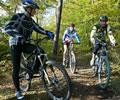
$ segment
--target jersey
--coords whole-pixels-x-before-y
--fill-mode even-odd
[[[112,35],[112,32],[110,27],[107,23],[106,26],[103,28],[101,24],[99,23],[100,24],[96,24],[93,28],[91,34],[91,40],[94,38],[95,41],[100,40],[105,41],[106,39],[107,34],[108,35]]]
[[[76,31],[76,30],[71,31],[70,29],[66,29],[65,31],[62,39],[63,43],[66,42],[72,41],[74,37],[75,37],[78,43],[80,43],[80,39],[77,34]]]
[[[25,40],[29,40],[32,34],[33,30],[34,30],[39,33],[44,34],[46,34],[46,31],[37,24],[32,18],[27,16],[23,13],[18,13],[16,14],[11,18],[10,22],[6,25],[5,30],[7,34],[11,36],[9,40],[10,47],[12,45],[17,45],[17,40],[15,36],[17,35],[21,35],[24,36]]]

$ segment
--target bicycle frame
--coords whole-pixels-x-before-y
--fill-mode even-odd
[[[103,42],[99,44],[102,46],[100,50],[99,50],[97,54],[99,64],[98,62],[98,66],[101,66],[101,62],[103,62],[101,60],[106,57],[107,57],[107,52],[108,54],[107,47],[106,43]],[[100,70],[100,67],[99,68]]]
[[[35,58],[33,62],[32,70],[30,70],[26,68],[23,69],[27,70],[30,74],[35,74],[33,72],[33,68],[36,62],[37,57],[38,58],[40,62],[41,66],[41,68],[39,67],[41,71],[43,71],[46,77],[46,79],[47,79],[49,84],[51,84],[50,80],[49,79],[48,75],[45,70],[44,67],[44,62],[48,60],[48,57],[46,53],[44,52],[43,54],[40,50],[40,48],[38,44],[39,40],[38,40],[35,45],[36,45],[36,49],[34,50],[33,51],[30,55],[26,56],[24,55],[26,54],[22,53],[23,58],[25,62],[25,64],[28,64],[29,58],[33,56],[35,54],[34,58],[35,56]],[[41,56],[44,56],[44,60],[43,62],[43,59],[42,61]],[[40,41],[44,40],[46,37],[41,40]],[[31,39],[31,40],[35,41],[32,39]]]
[[[68,66],[69,64],[70,70],[73,74],[74,73],[76,69],[76,60],[73,48],[74,45],[72,44],[80,44],[78,43],[74,43],[71,41],[69,45],[68,50],[66,57],[66,66]]]
[[[19,75],[20,77],[20,79],[19,79],[21,83],[20,85],[20,89],[24,91],[28,91],[30,88],[32,78],[34,78],[41,77],[44,87],[49,96],[53,99],[58,100],[69,100],[69,99],[71,95],[71,90],[70,86],[71,82],[69,77],[66,71],[63,66],[56,62],[57,61],[52,60],[48,60],[48,56],[47,55],[44,51],[43,49],[42,51],[38,44],[38,42],[39,42],[45,39],[46,37],[45,38],[37,40],[32,40],[36,42],[35,45],[36,45],[36,49],[30,54],[28,55],[24,55],[26,54],[22,53],[23,59],[24,60],[22,64],[21,62],[21,70]],[[59,92],[61,92],[59,96],[55,93],[54,89],[55,89]],[[38,75],[36,76],[34,75],[33,77],[33,73],[34,74],[39,74],[39,77]],[[52,93],[51,88],[53,88],[53,92]],[[65,91],[65,94],[61,93],[64,91]],[[59,75],[63,77],[62,78],[60,77],[59,76]],[[38,66],[36,69],[37,64]],[[62,83],[60,82],[63,81]],[[31,59],[32,57],[32,61]],[[30,66],[30,70],[29,68]],[[36,72],[37,70],[37,73]],[[64,82],[66,83],[63,83]],[[60,90],[62,91],[59,91]]]
[[[104,89],[107,88],[108,84],[109,84],[110,76],[110,66],[107,54],[108,53],[107,48],[107,47],[106,43],[102,42],[99,44],[103,47],[101,47],[100,52],[99,50],[96,57],[97,59],[95,61],[95,65],[97,68],[94,74],[95,77],[98,73],[98,80],[100,88]],[[105,75],[106,77],[103,76]],[[103,79],[105,78],[105,80]]]
[[[70,51],[73,51],[73,44],[75,43],[70,42],[70,45],[68,49],[68,53]]]
[[[73,45],[72,40],[69,45],[68,50],[66,54],[66,59],[65,57],[66,61],[66,66],[68,66],[69,59],[69,55],[72,50],[73,52]]]

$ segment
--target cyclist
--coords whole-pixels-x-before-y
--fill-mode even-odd
[[[78,43],[80,43],[80,39],[77,34],[75,28],[74,30],[75,24],[70,24],[69,28],[65,30],[62,40],[64,45],[63,59],[63,65],[65,65],[65,58],[68,48],[70,41],[72,41],[74,37],[75,37]]]
[[[111,30],[110,25],[107,24],[108,18],[107,16],[101,16],[100,19],[100,23],[99,23],[94,26],[93,27],[92,31],[91,32],[90,39],[94,46],[94,49],[92,54],[92,58],[90,62],[90,65],[93,66],[95,61],[95,57],[97,53],[97,52],[101,47],[100,43],[99,45],[100,41],[106,42],[105,41],[107,34],[109,38],[111,43],[112,43],[113,46],[115,46],[116,42],[113,36],[113,34]]]
[[[13,80],[16,90],[16,95],[17,99],[23,99],[24,97],[21,92],[20,90],[19,83],[19,76],[20,62],[21,52],[30,53],[36,48],[36,46],[32,44],[30,44],[30,38],[32,34],[33,30],[37,31],[37,32],[42,34],[47,35],[51,38],[55,37],[54,36],[53,33],[42,28],[32,19],[32,16],[34,16],[36,12],[36,9],[39,9],[39,7],[36,3],[31,0],[26,0],[24,1],[23,2],[23,7],[25,11],[24,13],[18,13],[14,15],[11,19],[11,21],[7,24],[5,29],[7,34],[10,35],[9,44],[11,49],[11,53],[13,66],[13,72],[12,76]]]

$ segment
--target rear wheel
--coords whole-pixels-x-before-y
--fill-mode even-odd
[[[74,75],[76,68],[76,60],[75,55],[73,51],[72,50],[69,54],[71,55],[69,55],[70,59],[69,63],[70,69],[70,70]]]
[[[101,65],[98,71],[98,76],[99,84],[100,88],[104,89],[108,87],[109,82],[110,78],[110,73],[111,73],[110,69],[110,65],[107,57],[105,57],[101,59]]]
[[[43,83],[46,90],[49,96],[54,100],[69,100],[71,95],[70,79],[67,73],[63,67],[64,66],[62,66],[56,62],[54,61],[47,61],[45,65],[44,66],[42,77]]]
[[[26,71],[24,69],[25,65],[24,67],[24,64],[21,63],[20,66],[19,78],[20,88],[22,91],[28,91],[30,88],[31,81],[30,74]]]

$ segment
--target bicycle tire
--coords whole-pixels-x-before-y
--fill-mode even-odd
[[[45,89],[49,96],[54,100],[69,100],[71,95],[71,82],[69,77],[66,71],[63,66],[54,61],[50,61],[52,60],[48,61],[44,64],[45,73],[46,71],[49,78],[49,81],[52,83],[48,84],[48,83],[47,79],[46,79],[44,71],[43,70],[42,77],[42,81]],[[58,79],[59,78],[61,79]]]
[[[28,91],[30,88],[31,83],[30,74],[25,70],[24,69],[25,65],[21,63],[20,66],[19,78],[20,88],[22,91]]]
[[[69,65],[69,52],[67,51],[65,59],[65,67],[68,67]]]
[[[70,60],[69,61],[69,65],[71,73],[74,74],[76,70],[76,60],[75,55],[73,51],[70,51],[69,54]]]
[[[92,67],[93,77],[96,77],[98,74],[98,66],[99,60],[97,59],[100,59],[96,57],[95,62],[95,63]]]
[[[101,89],[104,89],[107,88],[110,80],[110,74],[111,74],[110,64],[107,57],[102,58],[101,60],[102,60],[101,63],[102,66],[98,69],[98,82],[99,82],[99,85]],[[103,64],[105,64],[103,65]],[[107,74],[105,75],[105,74]],[[106,78],[104,79],[104,78]],[[105,66],[104,66],[105,65]]]
[[[93,77],[96,77],[98,74],[98,66],[92,66]]]

